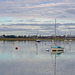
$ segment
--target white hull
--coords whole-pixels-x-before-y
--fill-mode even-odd
[[[50,48],[54,51],[63,51],[65,49],[63,48]]]
[[[72,43],[72,40],[69,40],[69,43]]]
[[[41,40],[36,40],[36,42],[41,42]]]
[[[56,54],[63,53],[65,51],[52,51],[51,54]]]

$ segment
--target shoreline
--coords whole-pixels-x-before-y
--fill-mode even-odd
[[[36,41],[38,39],[34,38],[0,38],[0,41]],[[49,40],[53,40],[55,39],[45,38],[39,38],[39,40],[44,41]],[[64,41],[65,39],[66,38],[58,38],[55,40],[60,41]],[[72,38],[72,40],[75,40],[75,38]],[[68,40],[70,40],[70,38],[66,39]]]

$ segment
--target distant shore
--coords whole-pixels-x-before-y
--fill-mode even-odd
[[[36,41],[36,38],[0,38],[0,41]],[[55,39],[45,38],[47,39],[43,38],[39,38],[41,41],[46,40],[53,40]],[[66,40],[63,38],[57,38],[57,40],[61,41]],[[72,40],[75,40],[75,38],[72,38]],[[66,39],[68,40],[70,40],[70,38]]]

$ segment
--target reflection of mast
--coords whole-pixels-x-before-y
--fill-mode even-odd
[[[51,54],[55,55],[55,59],[54,66],[54,75],[56,75],[56,56],[59,55],[65,51],[52,51]]]
[[[69,43],[69,48],[72,53],[71,44],[72,43]]]
[[[55,54],[55,59],[54,70],[54,75],[56,75],[56,56]]]
[[[36,54],[38,54],[38,44],[36,42]]]

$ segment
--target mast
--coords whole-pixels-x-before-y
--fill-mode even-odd
[[[65,29],[65,40],[67,40],[67,36],[66,31]]]
[[[55,46],[56,44],[56,18],[55,20]]]
[[[71,31],[70,33],[70,41],[71,39]]]
[[[38,31],[37,29],[37,34],[36,38],[38,39]]]

